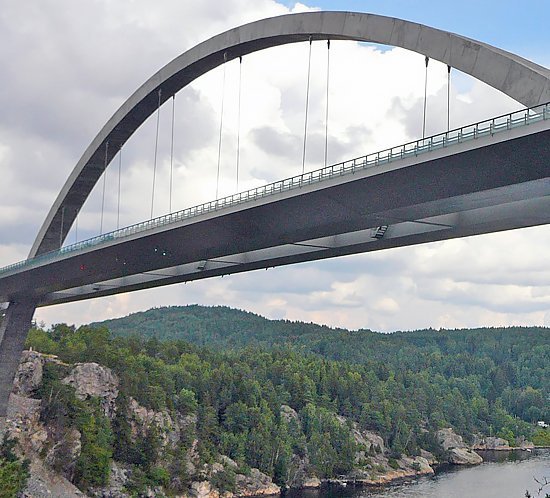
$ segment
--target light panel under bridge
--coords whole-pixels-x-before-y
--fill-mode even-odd
[[[550,223],[550,110],[548,105],[540,108],[538,114],[522,111],[520,120],[514,118],[518,113],[455,131],[439,142],[432,137],[410,148],[404,146],[375,160],[371,167],[367,155],[364,167],[320,170],[309,175],[317,180],[294,185],[293,179],[277,182],[270,194],[246,197],[242,193],[239,202],[214,201],[212,209],[195,209],[193,216],[174,215],[137,225],[0,270],[0,301],[17,301],[18,297],[37,298],[41,306],[79,300],[210,277],[313,260]]]

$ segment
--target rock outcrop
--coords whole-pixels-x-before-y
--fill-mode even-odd
[[[31,460],[31,476],[26,497],[57,496],[79,497],[86,496],[71,484],[82,448],[82,434],[73,426],[56,427],[54,422],[45,427],[40,418],[42,400],[38,399],[46,362],[55,362],[63,366],[61,371],[71,371],[61,382],[74,388],[76,397],[82,400],[98,398],[104,415],[114,420],[118,410],[123,410],[130,429],[130,438],[136,442],[152,435],[160,441],[160,451],[155,465],[161,468],[174,465],[173,456],[177,453],[182,477],[171,477],[170,485],[175,489],[187,489],[179,498],[217,498],[279,496],[281,490],[268,475],[255,468],[243,472],[237,463],[227,456],[221,455],[216,462],[208,464],[202,462],[199,455],[199,442],[196,438],[197,417],[193,415],[184,416],[176,411],[148,409],[131,397],[123,405],[119,399],[119,379],[110,369],[95,363],[81,363],[73,366],[62,364],[56,357],[29,351],[24,353],[15,381],[8,412],[10,434],[17,439],[21,453]],[[380,486],[398,480],[433,474],[434,455],[421,449],[421,456],[391,458],[382,438],[374,432],[361,429],[356,423],[335,414],[336,421],[350,429],[357,448],[355,456],[355,469],[334,481]],[[109,485],[91,490],[88,495],[100,498],[129,498],[127,487],[139,471],[137,467],[113,461],[111,465]],[[306,446],[294,454],[288,467],[286,486],[293,488],[319,488],[323,481],[315,474]],[[482,462],[481,457],[471,450],[451,428],[438,430],[437,437],[451,464],[474,465]],[[288,431],[303,436],[302,422],[298,413],[287,404],[280,407],[280,417],[288,425]],[[485,449],[509,449],[507,441],[497,438],[485,438],[478,444],[483,444]],[[162,488],[146,489],[143,496],[158,497],[164,496]],[[217,487],[233,491],[223,491]]]
[[[43,498],[55,496],[61,496],[69,498],[78,498],[86,496],[66,478],[71,477],[74,470],[74,463],[80,452],[80,433],[76,431],[68,431],[60,440],[52,441],[49,436],[48,429],[40,421],[40,414],[42,399],[34,399],[43,379],[43,372],[45,364],[49,362],[60,363],[54,355],[45,355],[32,351],[23,351],[20,365],[16,374],[12,393],[9,400],[7,415],[8,422],[6,426],[9,436],[17,440],[17,449],[30,463],[29,469],[30,473],[26,488],[21,496],[27,498]],[[66,450],[70,458],[61,459],[60,455]],[[39,456],[45,453],[45,459]]]
[[[476,435],[473,442],[472,449],[483,451],[508,451],[518,449],[530,449],[534,448],[534,444],[523,437],[523,436],[516,438],[514,446],[510,446],[509,442],[505,439],[497,437]]]
[[[438,431],[437,434],[438,439],[442,447],[448,454],[448,459],[449,463],[457,465],[476,465],[482,463],[483,461],[482,457],[469,448],[464,442],[461,436],[455,433],[452,428],[446,428]]]
[[[310,464],[309,456],[306,448],[304,448],[304,453],[299,455],[295,453],[292,457],[289,467],[286,482],[286,486],[290,488],[309,489],[321,487],[321,481],[316,475]],[[281,417],[287,424],[290,431],[302,432],[302,426],[300,418],[298,414],[294,409],[287,405],[281,405],[280,411]]]
[[[96,488],[92,490],[92,495],[97,498],[130,498],[130,495],[126,491],[125,487],[129,481],[131,474],[131,470],[129,466],[113,461],[111,465],[109,482],[108,486],[100,488]]]
[[[81,433],[77,430],[73,428],[65,432],[58,441],[54,442],[48,451],[44,460],[46,464],[69,480],[73,480],[77,460],[81,453]]]
[[[15,376],[12,392],[15,394],[22,396],[29,397],[33,396],[40,385],[42,381],[43,372],[43,368],[46,360],[44,355],[33,351],[24,351],[22,354],[21,361]]]
[[[279,495],[281,490],[280,487],[273,483],[271,478],[257,469],[253,468],[250,472],[249,475],[237,474],[235,482],[236,486],[236,496],[241,497],[246,497],[269,496]]]
[[[390,466],[387,458],[383,456],[377,456],[376,459],[362,469],[357,469],[352,471],[338,482],[347,482],[369,486],[381,486],[396,481],[418,477],[424,475],[433,475],[434,471],[425,458],[419,456],[415,457],[403,457],[396,461],[397,469]]]
[[[113,419],[116,413],[116,399],[119,393],[118,387],[119,381],[116,375],[108,368],[95,363],[77,363],[74,367],[69,375],[62,380],[63,383],[71,386],[75,389],[75,393],[78,398],[84,400],[94,397],[99,398],[103,412],[108,418]]]

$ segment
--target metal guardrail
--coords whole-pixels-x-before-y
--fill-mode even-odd
[[[493,118],[418,140],[326,167],[235,194],[136,224],[63,247],[58,250],[0,268],[0,278],[21,269],[28,269],[49,261],[108,242],[205,214],[270,196],[279,193],[296,189],[340,176],[351,174],[364,169],[390,163],[473,140],[537,122],[550,119],[550,102]]]

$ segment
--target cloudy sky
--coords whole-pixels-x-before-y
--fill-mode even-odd
[[[145,0],[0,0],[0,266],[24,259],[58,191],[90,141],[126,98],[160,67],[199,42],[222,31],[255,19],[312,9],[353,10],[395,16],[455,32],[495,45],[550,67],[549,1],[531,0],[527,9],[517,1],[412,2],[408,0],[279,2],[272,0],[162,0],[152,2]],[[550,325],[550,227],[546,226],[249,273],[37,310],[38,321],[80,323],[123,315],[154,306],[195,303],[238,307],[270,317],[387,331],[429,327],[459,327],[527,324]],[[224,105],[222,135],[220,193],[228,194],[301,172],[308,43],[262,51],[211,72],[177,94],[175,101],[173,211],[215,198],[222,92]],[[424,57],[392,47],[333,41],[330,51],[328,162],[335,162],[415,139],[421,134],[424,81]],[[145,123],[122,150],[120,226],[148,219],[150,212],[156,117]],[[453,71],[451,90],[451,127],[455,127],[521,108],[516,102],[468,76]],[[306,158],[306,169],[318,168],[323,162],[327,51],[325,42],[312,47],[310,103]],[[154,215],[168,212],[172,101],[161,108]],[[428,75],[427,134],[436,133],[446,128],[446,66],[431,61]],[[102,192],[100,183],[82,211],[77,229],[68,236],[68,243],[99,234]],[[103,231],[117,228],[118,157],[107,172]],[[239,75],[241,70],[240,166],[238,187],[236,181]]]

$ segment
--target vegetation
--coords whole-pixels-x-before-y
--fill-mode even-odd
[[[77,400],[72,389],[60,383],[65,366],[49,364],[45,374],[42,397],[49,400],[41,416],[58,426],[75,427],[82,433],[82,453],[75,471],[75,480],[82,489],[107,482],[110,458],[138,466],[139,471],[133,473],[133,490],[137,493],[146,486],[164,485],[176,490],[193,477],[181,462],[197,437],[200,462],[212,462],[222,453],[236,461],[241,472],[255,466],[282,484],[288,480],[293,455],[308,455],[319,477],[342,475],[353,468],[357,446],[352,435],[352,423],[381,435],[390,451],[390,462],[395,469],[402,453],[417,455],[421,448],[440,454],[434,431],[449,426],[467,437],[476,433],[505,436],[510,442],[518,435],[547,442],[548,432],[534,429],[536,420],[550,420],[549,386],[542,381],[550,377],[550,329],[539,328],[484,329],[452,331],[427,330],[383,335],[369,331],[346,331],[308,324],[266,320],[251,314],[225,308],[210,309],[195,307],[157,309],[109,323],[114,336],[104,326],[33,328],[27,344],[40,352],[56,354],[66,363],[95,361],[112,369],[120,379],[117,417],[110,422],[94,402]],[[196,434],[186,434],[179,448],[170,455],[160,455],[160,435],[151,430],[143,439],[132,438],[125,410],[131,396],[146,408],[197,417]],[[221,489],[233,489],[236,475],[228,469],[215,477]],[[281,416],[281,405],[288,405],[298,412],[298,419]]]
[[[15,441],[4,436],[0,446],[0,498],[15,498],[24,488],[29,475],[29,462],[18,458],[14,452]]]

